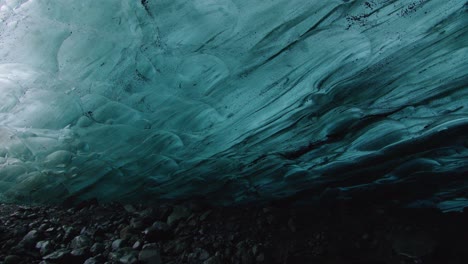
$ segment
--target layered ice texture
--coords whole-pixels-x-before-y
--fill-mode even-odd
[[[31,202],[54,202],[89,199],[134,201],[202,197],[220,203],[263,201],[288,197],[324,201],[350,198],[370,201],[389,200],[408,206],[434,206],[446,211],[460,209],[468,205],[468,20],[468,3],[464,0],[372,1],[302,0],[59,0],[0,0],[0,200]]]

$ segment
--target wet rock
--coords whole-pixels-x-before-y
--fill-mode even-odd
[[[32,248],[35,246],[39,239],[39,234],[37,230],[32,230],[28,232],[20,242],[19,245],[21,247],[28,248]]]
[[[393,243],[393,248],[396,253],[400,255],[407,256],[411,258],[416,258],[428,255],[433,251],[436,245],[436,241],[429,235],[425,233],[406,233],[400,234],[395,236]]]
[[[153,222],[157,217],[158,219],[158,215],[155,209],[153,208],[146,208],[146,209],[140,212],[139,215],[139,219],[134,219],[142,221],[143,225],[147,225]]]
[[[167,220],[167,224],[172,225],[181,220],[184,219],[188,218],[190,215],[190,210],[187,208],[183,206],[175,206],[172,211],[172,213],[168,216]]]
[[[49,225],[45,223],[43,224],[41,224],[38,229],[39,232],[45,232],[49,227]]]
[[[199,260],[203,261],[208,259],[210,256],[210,254],[205,250],[201,248],[197,248],[195,251]]]
[[[112,242],[112,250],[116,251],[117,250],[121,248],[125,245],[125,240],[121,239],[117,239]]]
[[[203,264],[223,264],[221,260],[218,256],[214,256],[212,257],[211,257],[204,261]]]
[[[139,240],[135,242],[132,247],[133,249],[138,250],[142,247],[142,245],[141,240],[140,242]]]
[[[21,226],[16,225],[15,224],[14,229],[12,233],[12,236],[17,237],[25,236],[28,232],[28,228],[25,226]]]
[[[120,263],[127,264],[133,264],[138,263],[138,261],[137,254],[135,252],[131,252],[131,253],[126,254],[122,257],[119,260]]]
[[[161,257],[160,252],[156,245],[157,244],[146,244],[140,252],[138,256],[138,260],[143,263],[150,264],[158,264],[162,263],[161,261]]]
[[[95,256],[90,258],[86,259],[83,264],[98,264],[103,263],[107,261],[107,257],[106,259],[103,255],[99,254]]]
[[[87,258],[83,264],[96,264],[100,263],[97,259],[93,258],[88,258],[88,260]]]
[[[205,221],[212,212],[212,210],[208,210],[205,212],[199,217],[200,221]]]
[[[36,248],[39,249],[41,255],[47,255],[51,253],[54,249],[53,243],[50,241],[40,241],[36,244]]]
[[[91,253],[96,254],[104,251],[105,249],[105,248],[104,244],[100,243],[96,242],[98,243],[95,243],[91,246],[90,251]]]
[[[288,226],[291,231],[292,232],[296,232],[296,225],[295,225],[293,217],[292,219],[291,217],[288,221]]]
[[[71,250],[67,249],[61,249],[43,257],[44,260],[49,260],[55,262],[62,263],[66,263],[70,261],[71,261]]]
[[[265,257],[264,253],[262,253],[258,254],[258,256],[256,257],[256,261],[261,263],[262,262],[263,262],[265,261]]]
[[[94,207],[98,206],[98,200],[95,198],[91,198],[93,199],[86,200],[79,203],[74,207],[78,210],[85,209],[92,209]]]
[[[70,254],[72,258],[75,263],[83,263],[89,256],[90,258],[89,252],[89,248],[85,247],[81,248],[79,248],[72,250]]]
[[[144,224],[143,220],[139,218],[133,217],[132,219],[131,217],[130,223],[130,227],[137,230],[141,230],[143,228]],[[148,220],[149,222],[149,219]]]
[[[70,243],[70,248],[75,249],[86,247],[88,247],[91,245],[91,241],[87,236],[83,235],[79,235],[74,238],[73,239]]]
[[[132,261],[133,258],[130,256],[135,256],[135,258],[136,260],[137,252],[131,248],[127,247],[123,248],[122,248],[116,251],[110,252],[108,256],[109,260],[116,262],[122,263],[122,260],[127,261]]]
[[[144,230],[145,239],[149,242],[154,242],[162,240],[165,240],[169,238],[171,233],[169,225],[163,222],[157,221],[155,222],[154,222],[152,226]]]
[[[164,244],[164,252],[171,253],[169,254],[179,255],[181,254],[189,247],[190,243],[184,239],[178,239],[176,240],[171,240]]]
[[[77,257],[86,257],[87,254],[89,250],[87,247],[83,247],[81,248],[74,249],[71,251],[71,255]]]
[[[124,208],[126,212],[131,213],[135,213],[137,211],[135,207],[133,205],[127,204],[128,205],[124,205]]]
[[[120,231],[120,238],[124,240],[128,240],[129,239],[135,234],[134,230],[131,226],[127,226],[123,228]]]
[[[246,241],[240,241],[236,246],[237,249],[236,256],[241,262],[243,264],[250,264],[254,262],[253,258],[248,249],[248,245]]]
[[[173,211],[173,207],[167,204],[161,204],[157,209],[158,220],[162,221],[166,221],[168,217],[172,212]]]
[[[252,247],[252,251],[253,255],[257,255],[257,254],[261,248],[261,245],[255,245]]]
[[[78,230],[74,227],[69,227],[65,226],[63,228],[65,232],[62,241],[63,239],[63,242],[67,243],[72,239],[78,234]]]
[[[276,220],[275,217],[276,216],[274,216],[270,214],[266,216],[266,220],[268,223],[268,224],[272,225],[275,221]]]
[[[3,262],[3,264],[17,264],[21,262],[21,258],[19,256],[13,255],[9,255],[7,256],[6,256]]]
[[[187,205],[190,211],[195,212],[200,212],[204,210],[207,206],[207,204],[201,201],[189,201]]]

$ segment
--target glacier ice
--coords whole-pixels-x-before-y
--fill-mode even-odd
[[[444,210],[467,207],[468,182],[468,3],[458,0],[375,0],[371,1],[235,0],[60,0],[0,0],[0,192],[2,200],[48,202],[97,197],[102,200],[179,199],[204,196],[222,203],[245,202],[306,195],[309,199],[363,197],[367,199],[394,199],[410,206],[424,200]]]

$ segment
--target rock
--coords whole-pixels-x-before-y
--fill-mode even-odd
[[[275,216],[274,216],[270,214],[266,216],[266,219],[269,225],[270,223],[270,225],[273,224],[275,221]]]
[[[101,243],[94,243],[90,249],[90,252],[94,254],[100,253],[104,251],[105,250],[105,246]]]
[[[22,247],[27,248],[32,248],[35,246],[39,239],[39,234],[37,230],[32,230],[28,232],[19,243]]]
[[[257,255],[259,248],[259,246],[258,245],[254,245],[252,248],[252,251],[253,255]]]
[[[288,226],[291,231],[292,232],[296,232],[296,229],[293,218],[290,218],[288,222]]]
[[[91,258],[86,259],[83,264],[98,264],[103,263],[108,259],[103,256],[104,255],[99,254]]]
[[[140,249],[142,245],[141,241],[137,240],[139,241],[137,241],[133,244],[132,248],[136,250]]]
[[[78,234],[78,230],[76,228],[72,227],[66,227],[66,226],[62,228],[65,230],[65,233],[63,237],[63,242],[68,243],[74,236]]]
[[[48,224],[44,223],[45,224],[41,224],[38,229],[39,232],[44,232],[49,228]]]
[[[178,255],[182,254],[189,246],[191,244],[183,239],[179,239],[177,240],[173,240],[169,241],[166,243],[164,243],[164,252],[169,253],[174,255]]]
[[[143,263],[152,264],[160,264],[161,262],[161,257],[159,249],[157,249],[156,244],[146,244],[140,252],[138,256],[138,260]]]
[[[190,211],[195,212],[201,212],[203,209],[207,207],[206,203],[204,203],[201,201],[189,201],[187,205]]]
[[[73,262],[74,263],[83,263],[86,259],[90,257],[89,250],[89,248],[87,247],[82,247],[84,248],[80,248],[72,250],[70,254],[71,255],[71,259]]]
[[[116,251],[117,250],[123,247],[125,243],[125,240],[121,239],[116,239],[118,240],[114,240],[112,243],[112,250]]]
[[[172,212],[173,211],[173,207],[169,205],[165,204],[161,205],[157,208],[158,219],[162,221],[166,221],[168,217]]]
[[[21,258],[19,256],[13,255],[9,255],[7,256],[6,256],[3,262],[3,264],[16,264],[21,262]]]
[[[149,224],[155,220],[158,215],[154,209],[152,208],[147,208],[139,213],[140,218],[138,219],[142,221],[143,225],[145,225]]]
[[[205,221],[210,214],[212,213],[212,210],[209,210],[205,212],[199,217],[200,221]]]
[[[73,239],[70,244],[70,248],[75,249],[86,247],[88,247],[91,245],[91,241],[87,236],[83,235],[79,235],[74,238]]]
[[[81,258],[84,257],[84,258],[88,256],[85,255],[87,255],[88,249],[87,247],[81,247],[83,248],[78,248],[71,251],[71,255],[75,257]]]
[[[42,258],[45,260],[49,260],[54,262],[63,263],[67,263],[71,258],[71,251],[68,249],[60,249]]]
[[[97,226],[94,232],[94,234],[95,238],[100,237],[104,237],[107,232],[106,226],[105,228],[103,225],[98,225],[100,226]]]
[[[175,206],[172,211],[172,213],[168,216],[167,220],[167,224],[172,225],[179,221],[180,220],[188,218],[190,216],[190,212],[189,209],[183,206]]]
[[[145,239],[149,242],[154,242],[162,240],[165,240],[169,238],[171,233],[169,225],[163,222],[157,221],[155,222],[154,222],[152,226],[148,228],[143,232],[145,236]]]
[[[15,226],[15,227],[13,231],[12,236],[17,237],[25,236],[28,232],[28,228],[24,226],[20,226],[19,225]]]
[[[136,217],[132,218],[131,218],[130,222],[130,226],[133,228],[139,230],[137,229],[142,229],[144,225],[143,219],[142,221],[140,218],[134,218]]]
[[[135,213],[137,211],[135,207],[133,205],[127,204],[128,205],[124,205],[124,208],[126,212],[131,213]]]
[[[423,233],[405,233],[403,234],[396,235],[393,241],[393,248],[397,254],[414,258],[425,256],[430,254],[434,249],[436,245],[436,241],[429,234]]]
[[[98,205],[99,204],[97,199],[95,198],[93,198],[88,200],[82,201],[75,206],[76,209],[79,210],[87,208],[90,209]]]
[[[136,255],[137,257],[137,252],[133,250],[134,249],[128,247],[124,247],[116,251],[110,252],[108,256],[108,259],[114,262],[111,263],[119,262],[120,263],[124,263],[122,262],[129,263],[134,263],[131,256],[132,256],[136,257],[133,259],[137,260]],[[130,261],[129,262],[124,262],[126,261]]]
[[[39,249],[41,255],[45,255],[49,254],[54,251],[53,243],[50,241],[40,241],[36,244],[36,248]]]
[[[84,260],[86,261],[82,263],[84,264],[95,264],[100,263],[94,258],[90,258],[86,260]]]
[[[210,257],[209,253],[205,250],[200,248],[197,248],[196,250],[198,257],[198,259],[202,261],[206,260]]]
[[[136,255],[136,253],[132,252],[130,253],[125,255],[119,259],[119,262],[125,264],[133,264],[138,263],[138,259]]]
[[[203,262],[203,264],[222,264],[222,263],[219,257],[218,256],[215,256],[211,257]]]
[[[264,253],[260,253],[256,258],[256,261],[259,262],[264,262],[265,261],[265,257]]]
[[[237,250],[236,254],[239,259],[240,259],[242,264],[250,264],[254,262],[253,258],[250,253],[248,249],[247,251],[248,244],[246,243],[248,242],[242,241],[236,245]]]
[[[94,258],[89,258],[82,264],[96,264],[101,263],[99,262]]]
[[[123,228],[120,231],[120,238],[124,240],[128,240],[129,239],[134,235],[134,231],[132,227],[131,226],[127,226]]]

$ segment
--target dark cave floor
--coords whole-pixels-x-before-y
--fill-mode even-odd
[[[232,207],[213,207],[197,202],[151,206],[111,204],[99,204],[94,201],[89,201],[74,207],[33,206],[0,204],[0,263],[87,263],[200,263],[209,264],[240,263],[330,263],[365,264],[439,263],[468,264],[468,212],[444,214],[434,209],[407,209],[385,208],[373,206],[359,207],[343,203],[324,208],[307,206],[275,205]]]

